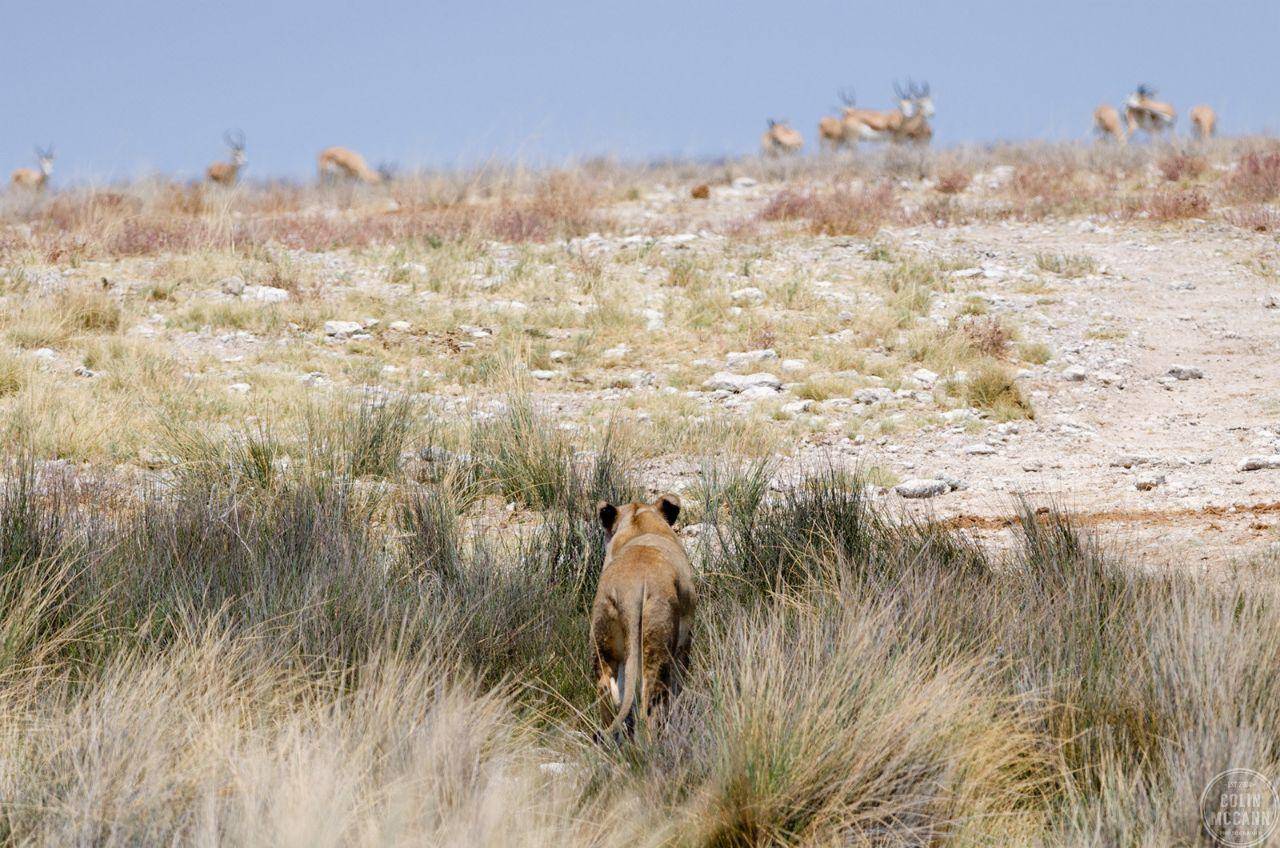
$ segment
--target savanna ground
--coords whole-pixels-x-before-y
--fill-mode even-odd
[[[1275,592],[1280,456],[1280,144],[1246,138],[1196,146],[1028,146],[638,168],[597,161],[554,172],[502,168],[408,177],[383,187],[252,185],[219,191],[158,181],[0,198],[0,426],[8,447],[0,519],[0,832],[13,844],[1187,845],[1205,843],[1198,796],[1212,776],[1232,765],[1280,775],[1280,617]],[[591,505],[661,491],[683,495],[682,532],[699,568],[702,598],[691,684],[667,720],[620,749],[593,745],[585,617],[603,552]]]

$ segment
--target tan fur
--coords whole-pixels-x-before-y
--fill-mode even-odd
[[[369,168],[365,160],[358,152],[342,147],[328,147],[320,153],[318,159],[318,170],[322,179],[335,176],[339,176],[372,184],[380,183],[382,179],[381,175]]]
[[[1193,107],[1189,113],[1190,119],[1197,137],[1203,140],[1213,137],[1216,133],[1216,114],[1210,106],[1202,104]]]
[[[216,162],[209,166],[206,173],[207,179],[213,182],[224,185],[234,184],[237,180],[240,167],[239,165],[231,162]]]
[[[1119,112],[1112,106],[1108,104],[1101,104],[1094,111],[1093,116],[1095,131],[1102,137],[1110,137],[1119,143],[1123,144],[1127,143],[1128,135],[1121,120]]]
[[[20,187],[34,189],[42,189],[46,182],[46,176],[41,172],[35,169],[29,168],[18,168],[11,173],[11,184],[16,187]]]
[[[1130,134],[1140,129],[1152,134],[1158,134],[1173,125],[1176,120],[1176,111],[1171,104],[1153,99],[1154,92],[1145,90],[1140,87],[1128,100],[1126,106],[1126,118]]]
[[[609,536],[604,564],[591,612],[590,637],[594,674],[601,705],[601,721],[606,733],[618,737],[627,730],[636,713],[645,721],[653,708],[679,692],[681,677],[688,660],[693,619],[697,601],[690,561],[672,526],[679,512],[679,498],[665,494],[651,504],[631,503],[615,507],[603,502],[597,507],[601,522]]]
[[[242,132],[236,131],[228,131],[224,136],[224,140],[231,152],[231,160],[215,162],[206,169],[206,176],[209,181],[222,185],[231,185],[237,182],[239,173],[246,163],[244,151],[244,136]]]
[[[768,156],[790,155],[799,152],[803,145],[803,138],[801,134],[786,123],[770,121],[769,127],[761,139],[762,152]]]
[[[825,116],[820,119],[818,130],[820,143],[825,149],[834,150],[844,146],[846,142],[845,124],[841,117]]]
[[[933,131],[926,116],[918,112],[909,118],[905,118],[899,125],[894,136],[894,142],[906,142],[918,145],[928,145],[932,139]]]
[[[46,150],[36,147],[36,154],[39,165],[39,169],[25,168],[18,168],[11,173],[11,180],[12,187],[39,191],[45,188],[52,170],[53,158],[53,151],[52,146]]]
[[[932,140],[933,132],[929,118],[933,115],[933,106],[927,83],[918,86],[909,80],[906,90],[895,84],[895,90],[899,98],[897,110],[874,110],[853,108],[850,102],[843,115],[844,135],[848,143],[855,144],[860,141],[887,141],[897,144],[902,143],[927,144]]]

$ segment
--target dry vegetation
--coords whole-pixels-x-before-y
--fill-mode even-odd
[[[1025,225],[1069,219],[1152,229],[1210,226],[1267,233],[1279,228],[1280,152],[1270,139],[1243,139],[1189,149],[1037,146],[642,168],[595,161],[554,173],[504,169],[408,177],[381,188],[248,185],[230,190],[152,182],[0,198],[0,430],[6,441],[0,517],[0,840],[13,845],[966,845],[1201,845],[1199,790],[1231,765],[1278,773],[1280,622],[1272,557],[1211,578],[1133,568],[1057,512],[1025,508],[1014,548],[996,552],[944,524],[896,515],[879,488],[896,480],[892,468],[785,465],[797,446],[882,438],[962,412],[960,429],[1034,424],[1037,403],[1019,374],[1055,357],[1044,340],[967,285],[982,270],[970,244],[928,252],[909,233],[977,223]],[[702,595],[691,682],[667,720],[621,748],[593,744],[585,616],[604,551],[591,504],[646,495],[679,483]],[[1085,252],[1035,252],[1024,287],[1047,303],[1101,267]],[[786,391],[760,398],[703,388],[723,370],[782,372]],[[730,368],[728,353],[772,353]],[[1096,334],[1125,333],[1101,315]]]

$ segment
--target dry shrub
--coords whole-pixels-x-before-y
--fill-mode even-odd
[[[939,176],[936,187],[937,192],[947,195],[959,194],[968,188],[972,180],[972,175],[968,172],[959,169],[949,171]]]
[[[1010,211],[1016,217],[1027,220],[1036,220],[1051,214],[1069,214],[1082,208],[1090,197],[1078,179],[1079,167],[1074,161],[1057,160],[1020,166],[1007,185],[1006,191],[1014,205]]]
[[[989,411],[998,420],[1010,420],[1035,417],[1031,404],[1022,394],[1013,376],[1005,365],[993,359],[988,359],[970,372],[961,386],[961,395],[969,406]]]
[[[1234,171],[1225,182],[1225,189],[1228,196],[1236,202],[1268,202],[1280,196],[1280,151],[1263,153],[1253,152],[1242,157],[1238,162]]]
[[[977,316],[969,316],[959,322],[958,329],[971,347],[978,353],[995,357],[1002,357],[1006,354],[1012,335],[1008,328],[995,316],[981,315]]]
[[[1280,232],[1280,212],[1263,206],[1253,206],[1247,208],[1228,211],[1224,216],[1225,220],[1234,226],[1260,233]]]
[[[802,193],[786,189],[774,196],[760,213],[762,220],[807,220],[810,233],[821,235],[847,235],[867,237],[874,235],[891,216],[896,207],[893,189],[887,182],[855,189],[836,189],[820,193],[811,191]]]
[[[1179,151],[1166,154],[1157,162],[1157,166],[1165,180],[1172,182],[1179,182],[1185,179],[1194,179],[1200,177],[1208,168],[1208,161],[1203,157]]]
[[[1144,202],[1139,199],[1137,208],[1139,212],[1145,212],[1150,220],[1162,222],[1204,217],[1209,213],[1211,206],[1208,196],[1198,188],[1189,189],[1158,189],[1146,198]]]

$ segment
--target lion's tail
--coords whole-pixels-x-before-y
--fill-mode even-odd
[[[631,595],[623,612],[624,620],[624,631],[626,635],[628,646],[620,689],[621,702],[618,712],[606,733],[618,739],[623,728],[627,726],[634,709],[637,691],[640,686],[640,675],[642,640],[642,612],[646,593],[642,587],[640,591]]]

